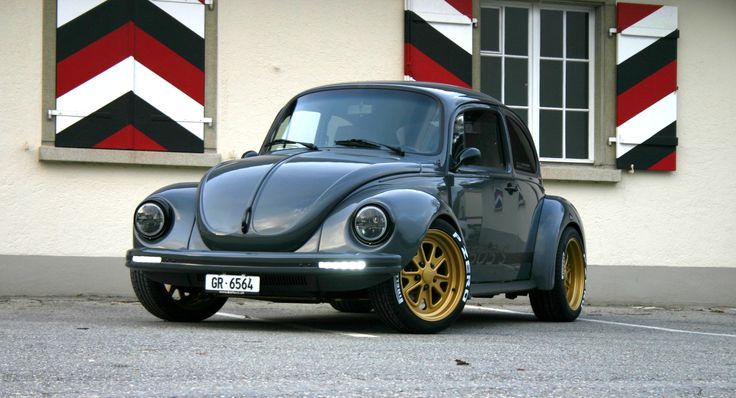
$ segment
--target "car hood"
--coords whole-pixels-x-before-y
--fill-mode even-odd
[[[293,251],[299,248],[314,234],[330,211],[354,190],[371,181],[393,175],[420,172],[420,164],[404,162],[390,158],[321,151],[295,152],[288,153],[269,154],[223,163],[210,170],[200,184],[198,195],[198,209],[197,226],[204,242],[214,250],[263,251]]]

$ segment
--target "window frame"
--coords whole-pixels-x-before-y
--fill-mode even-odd
[[[453,129],[455,121],[459,116],[468,112],[494,112],[498,118],[499,124],[499,130],[500,148],[503,163],[503,167],[496,167],[480,164],[459,165],[457,172],[486,174],[490,172],[497,173],[502,173],[511,175],[513,168],[510,151],[510,143],[508,142],[507,127],[505,121],[505,114],[500,107],[492,106],[480,103],[472,103],[461,107],[453,114]],[[452,155],[455,149],[451,145],[448,151],[453,163],[455,159]]]
[[[502,113],[506,131],[511,163],[510,166],[515,174],[519,174],[526,176],[531,176],[536,177],[540,176],[541,170],[540,159],[536,150],[534,141],[530,131],[518,115],[513,112],[510,108],[505,108]],[[532,157],[530,165],[534,168],[534,171],[527,171],[516,167],[516,160],[513,153],[512,134],[511,123],[517,124],[520,129],[521,136],[520,139],[523,146],[524,143],[534,149],[531,153]]]
[[[39,150],[39,161],[64,162],[129,164],[193,167],[212,167],[221,161],[221,156],[217,151],[217,131],[216,127],[217,111],[217,7],[211,8],[205,5],[205,93],[204,116],[213,119],[212,125],[204,124],[204,153],[163,152],[149,151],[55,147],[56,131],[55,133],[56,119],[48,112],[56,108],[56,40],[57,0],[43,0],[42,9],[42,89],[41,111],[42,125],[41,143]]]
[[[561,157],[540,157],[540,161],[560,163],[576,163],[593,164],[595,159],[594,149],[595,79],[595,8],[590,6],[548,3],[535,3],[483,0],[479,8],[490,8],[499,9],[499,52],[478,50],[479,57],[500,57],[502,74],[501,84],[502,102],[505,95],[505,58],[527,59],[527,106],[504,104],[511,109],[525,109],[527,113],[527,124],[532,135],[536,151],[541,155],[539,133],[540,114],[542,110],[550,110],[562,112],[562,133],[561,141],[562,154],[566,153],[566,115],[568,111],[585,111],[581,108],[568,108],[565,102],[567,90],[566,83],[566,67],[569,60],[576,62],[586,62],[588,66],[588,144],[587,152],[589,156],[585,159]],[[541,52],[541,10],[550,10],[566,12],[586,12],[588,16],[588,59],[584,61],[576,58],[568,58],[566,52],[566,26],[567,18],[563,17],[562,34],[562,57],[542,57]],[[511,55],[505,53],[505,7],[524,8],[528,10],[527,40],[527,56]],[[562,107],[541,107],[540,102],[540,65],[542,60],[553,60],[562,62]]]

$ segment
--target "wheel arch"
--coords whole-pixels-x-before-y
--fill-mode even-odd
[[[318,232],[319,240],[318,250],[328,252],[350,252],[373,251],[399,254],[402,258],[402,262],[407,263],[413,258],[422,239],[432,224],[437,219],[441,219],[447,222],[461,234],[459,223],[446,203],[435,196],[422,190],[401,188],[397,189],[385,189],[369,190],[349,198],[344,202],[327,218]],[[391,237],[386,242],[375,248],[367,247],[356,240],[353,236],[349,222],[357,209],[370,204],[377,205],[387,210],[392,220],[393,230]]]
[[[577,210],[570,202],[563,198],[555,196],[547,196],[543,199],[541,212],[540,212],[533,257],[531,278],[535,283],[536,287],[541,290],[551,290],[554,285],[555,264],[559,242],[564,230],[569,227],[575,228],[581,237],[584,254],[586,249],[582,220]]]

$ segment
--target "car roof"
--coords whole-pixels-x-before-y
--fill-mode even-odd
[[[486,94],[473,90],[453,85],[428,82],[406,81],[366,81],[362,82],[354,82],[333,84],[321,86],[300,93],[297,97],[313,92],[330,90],[335,89],[360,88],[409,89],[415,91],[423,91],[441,97],[445,100],[451,100],[463,102],[481,101],[497,105],[502,105],[500,101]]]

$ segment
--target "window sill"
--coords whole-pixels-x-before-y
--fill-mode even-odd
[[[119,164],[152,165],[163,166],[209,168],[221,162],[221,155],[217,153],[185,153],[117,150],[74,148],[62,148],[43,144],[39,148],[39,161]]]
[[[558,165],[542,164],[542,176],[543,180],[554,181],[571,181],[592,182],[617,183],[621,181],[622,170],[605,167],[598,167],[590,165],[581,165],[577,166],[569,165]]]

